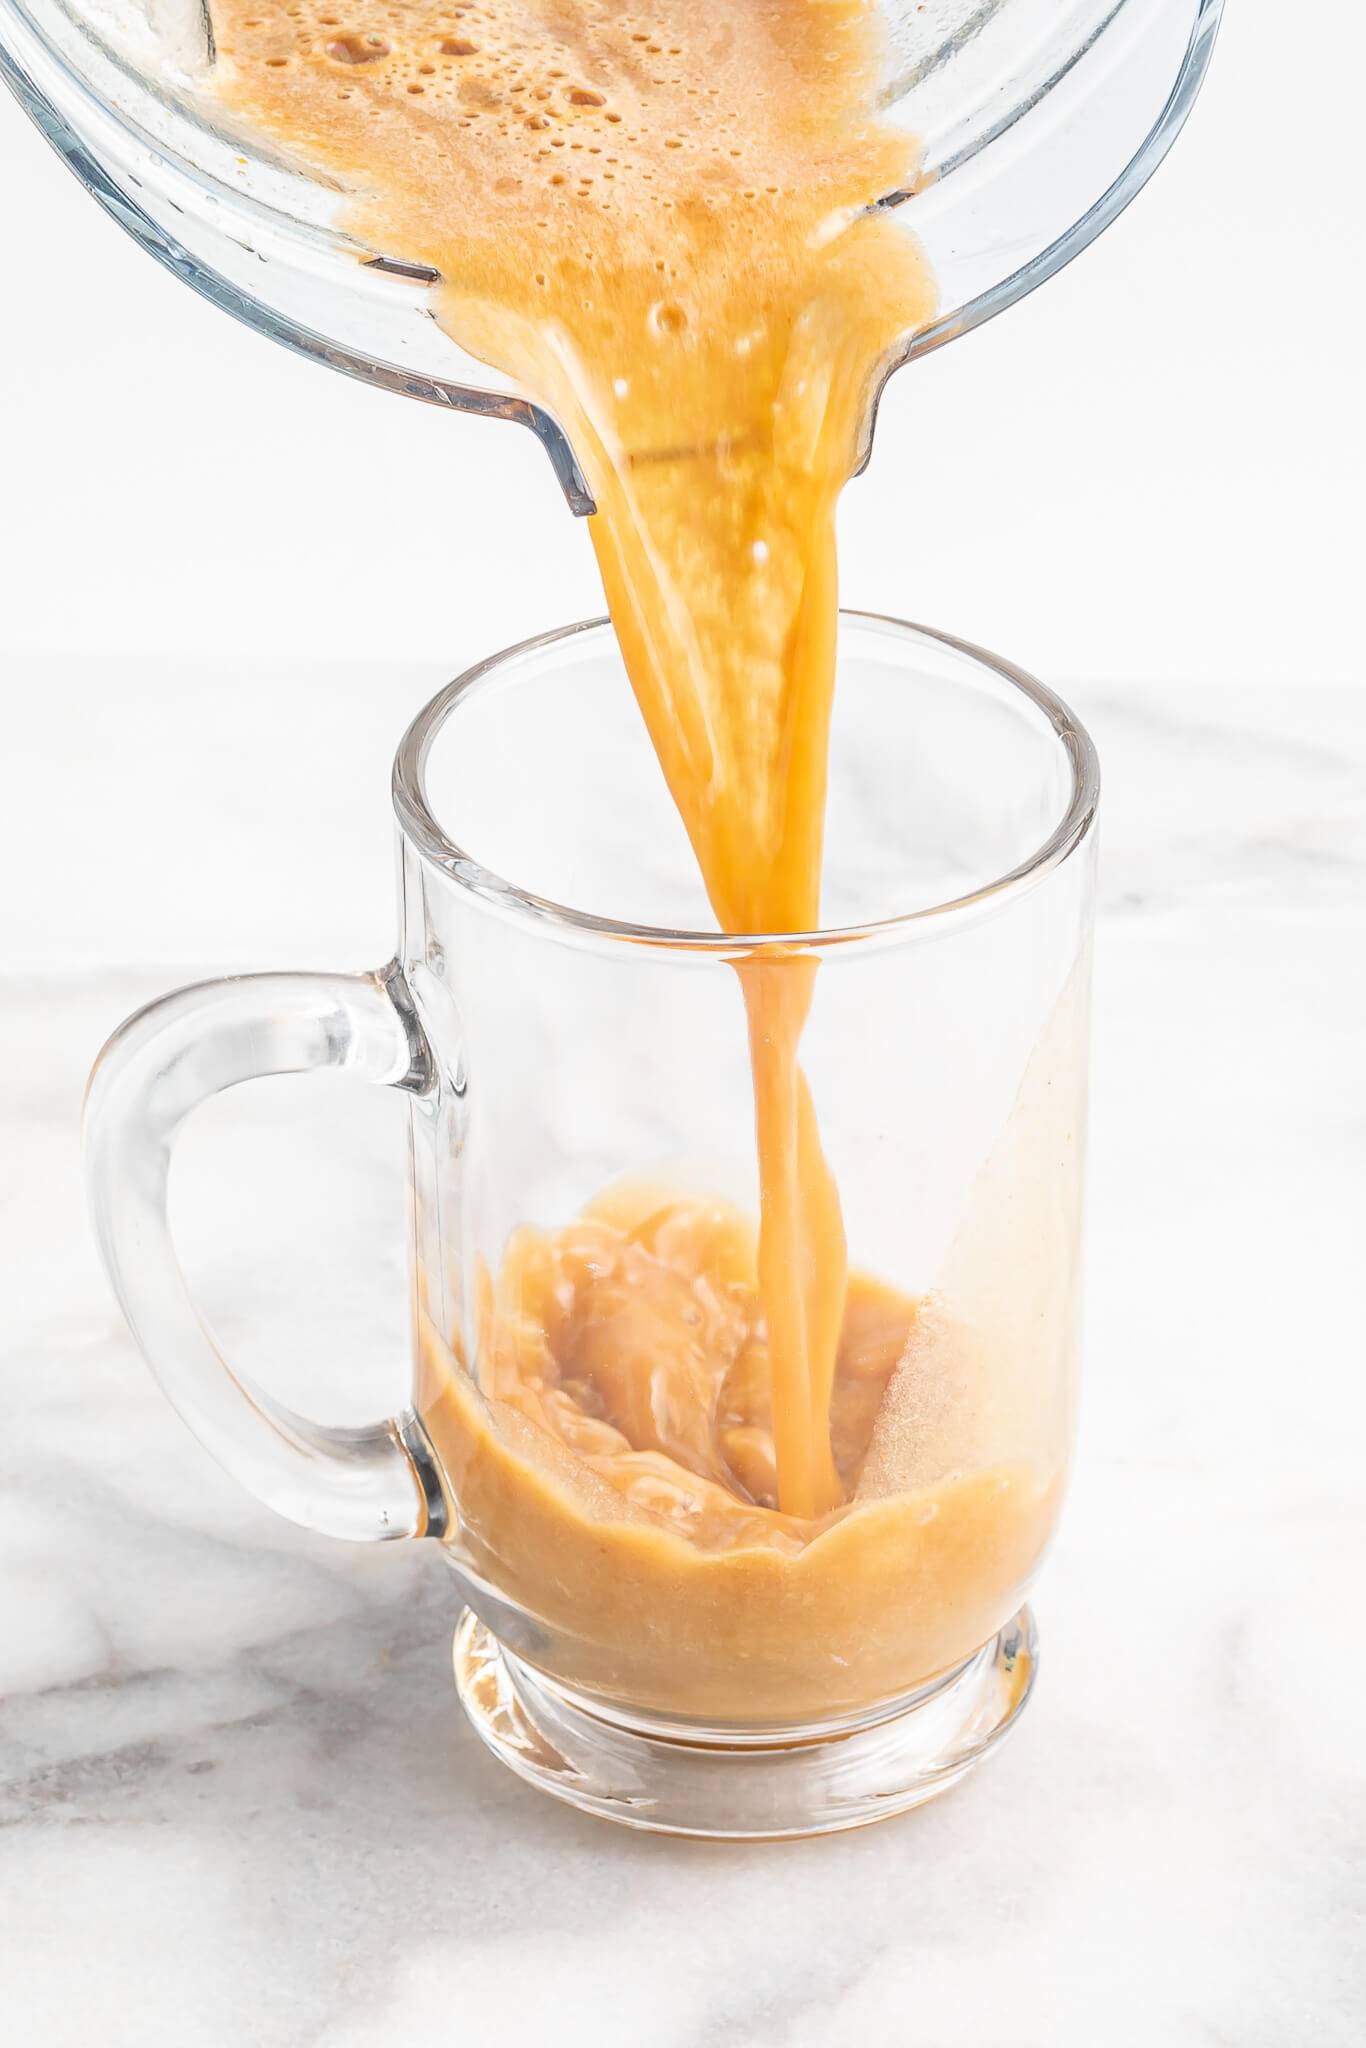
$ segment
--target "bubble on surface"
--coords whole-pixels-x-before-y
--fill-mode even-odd
[[[331,40],[325,46],[326,56],[334,62],[359,66],[378,62],[390,55],[390,45],[384,38],[376,35],[364,36],[348,34]]]

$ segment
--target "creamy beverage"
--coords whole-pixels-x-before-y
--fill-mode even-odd
[[[828,1434],[842,1504],[815,1520],[781,1512],[773,1445],[774,1376],[752,1224],[725,1206],[629,1185],[600,1198],[579,1221],[556,1232],[520,1231],[481,1304],[479,1394],[427,1316],[421,1319],[418,1400],[459,1509],[461,1567],[542,1622],[542,1638],[515,1646],[570,1685],[648,1710],[727,1722],[790,1720],[848,1711],[901,1694],[970,1654],[1012,1611],[1058,1512],[1062,1472],[1032,1457],[999,1458],[992,1368],[978,1338],[931,1303],[919,1303],[862,1274],[850,1275],[833,1368]]]
[[[915,148],[875,110],[884,53],[876,12],[862,0],[677,0],[632,10],[607,0],[519,0],[481,6],[378,0],[212,0],[223,97],[279,143],[345,179],[354,229],[376,246],[437,271],[436,315],[461,346],[505,372],[563,423],[597,500],[591,536],[632,685],[722,931],[794,935],[817,927],[836,620],[835,501],[856,462],[870,396],[892,351],[933,310],[934,290],[912,238],[877,206],[916,179]],[[724,1719],[793,1717],[892,1697],[970,1653],[1008,1614],[1053,1522],[1061,1475],[1039,1463],[993,1463],[972,1342],[936,1309],[848,1269],[840,1204],[799,1053],[816,967],[778,942],[738,967],[753,1075],[761,1208],[757,1228],[725,1207],[653,1188],[615,1189],[557,1230],[519,1232],[484,1285],[475,1356],[465,1361],[428,1320],[421,1331],[420,1409],[456,1500],[469,1570],[544,1624],[546,1667],[590,1691]]]

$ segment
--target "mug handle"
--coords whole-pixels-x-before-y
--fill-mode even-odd
[[[372,1083],[424,1094],[434,1085],[432,1058],[399,967],[393,963],[377,974],[269,973],[212,980],[168,994],[125,1020],[101,1052],[87,1086],[84,1123],[87,1181],[97,1240],[121,1307],[147,1362],[177,1411],[213,1457],[264,1503],[303,1526],[350,1540],[380,1540],[442,1533],[445,1503],[423,1432],[412,1410],[360,1429],[325,1426],[299,1416],[232,1369],[191,1301],[172,1241],[166,1204],[172,1148],[182,1122],[200,1104],[228,1087],[262,1076],[341,1070]]]

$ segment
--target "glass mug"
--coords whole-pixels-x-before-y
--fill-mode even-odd
[[[539,637],[477,666],[433,699],[402,741],[392,778],[400,851],[400,953],[378,974],[264,974],[171,993],[124,1023],[96,1062],[86,1118],[95,1230],[126,1317],[152,1369],[201,1442],[258,1497],[300,1523],[350,1539],[435,1538],[460,1589],[455,1675],[464,1707],[483,1740],[522,1776],[578,1806],[646,1829],[732,1837],[821,1833],[905,1809],[943,1790],[1002,1739],[1028,1696],[1036,1663],[1032,1619],[1021,1601],[1058,1517],[1073,1441],[1098,768],[1091,740],[1059,699],[1007,663],[959,641],[888,619],[841,616],[820,932],[719,935],[606,623]],[[403,1414],[361,1430],[326,1427],[286,1410],[223,1358],[188,1297],[167,1226],[167,1171],[178,1125],[207,1096],[260,1075],[341,1069],[406,1092],[411,1105],[414,1397]],[[846,1503],[811,1523],[777,1513],[764,1490],[767,1370],[753,1275],[754,1109],[740,975],[760,958],[769,972],[815,974],[801,1056],[842,1203],[851,1271],[831,1415]],[[703,1447],[678,1385],[711,1403]]]

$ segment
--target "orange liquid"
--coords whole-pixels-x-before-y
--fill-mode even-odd
[[[437,318],[466,350],[504,371],[563,424],[597,499],[591,533],[630,680],[723,931],[794,934],[817,928],[837,609],[834,519],[879,375],[892,350],[933,311],[933,289],[913,239],[875,205],[915,179],[915,147],[873,110],[885,52],[869,0],[576,0],[366,0],[343,16],[339,0],[212,0],[222,93],[239,114],[345,181],[354,229],[377,249],[435,269]],[[972,1429],[977,1367],[910,1302],[847,1272],[843,1220],[798,1047],[815,988],[814,963],[775,943],[739,967],[753,1072],[760,1197],[758,1239],[730,1214],[657,1196],[611,1197],[556,1235],[516,1240],[483,1305],[475,1391],[450,1341],[423,1323],[418,1403],[459,1507],[457,1544],[467,1574],[536,1619],[545,1668],[619,1699],[725,1717],[821,1711],[893,1695],[968,1654],[1005,1619],[1052,1523],[1056,1474],[999,1460]]]
[[[518,1231],[496,1279],[486,1277],[478,1320],[479,1390],[425,1312],[419,1328],[418,1404],[452,1492],[455,1560],[470,1589],[486,1588],[492,1613],[516,1604],[511,1646],[565,1684],[649,1711],[725,1723],[800,1722],[897,1698],[969,1656],[1011,1615],[1057,1515],[1061,1476],[1048,1460],[1001,1452],[991,1361],[971,1329],[865,1275],[850,1274],[836,1343],[826,1432],[842,1503],[815,1519],[782,1511],[774,1449],[781,1383],[772,1372],[771,1309],[759,1286],[754,1226],[724,1205],[627,1185],[598,1198],[580,1219],[554,1232]]]
[[[836,621],[834,501],[851,468],[874,380],[890,349],[931,310],[932,290],[912,239],[868,208],[914,177],[913,147],[871,112],[882,49],[865,0],[674,0],[638,14],[585,0],[470,6],[372,0],[343,22],[334,0],[214,0],[225,95],[277,137],[345,172],[357,188],[356,223],[378,245],[439,271],[438,316],[465,348],[503,369],[562,420],[596,494],[593,539],[627,668],[722,929],[744,934],[816,928]],[[828,1413],[846,1273],[841,1211],[796,1048],[812,995],[812,968],[779,953],[742,971],[754,1072],[761,1197],[760,1285],[770,1327],[780,1500],[790,1514],[820,1514],[843,1498],[830,1449]]]

